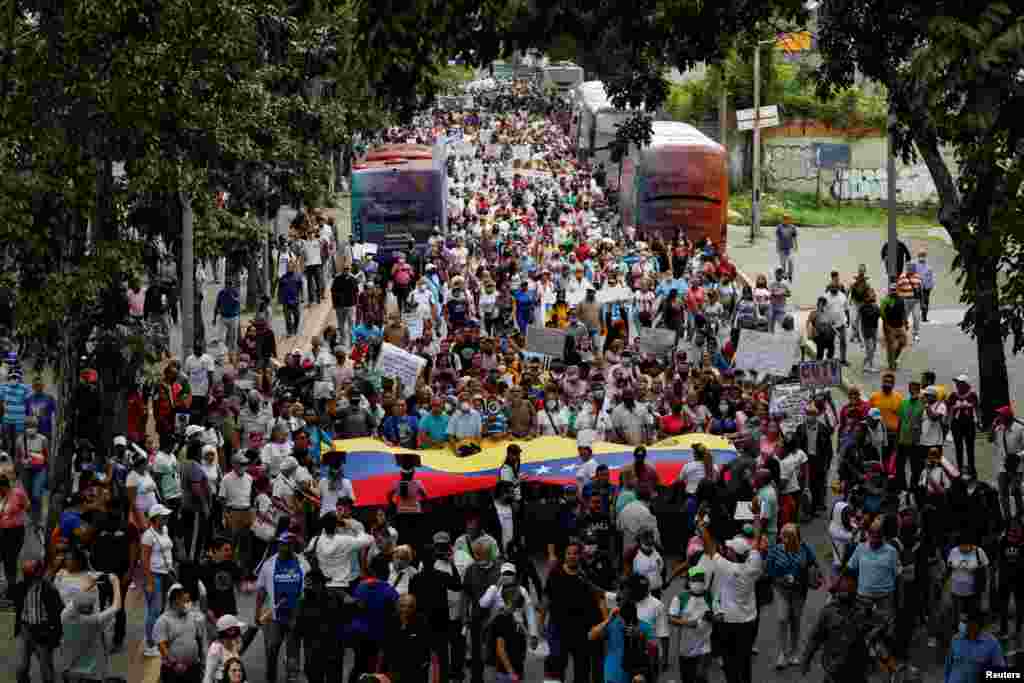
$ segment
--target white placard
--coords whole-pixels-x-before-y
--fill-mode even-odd
[[[405,397],[411,396],[415,393],[418,376],[426,364],[426,359],[419,357],[385,341],[382,345],[377,364],[377,369],[383,377],[389,377],[399,380],[402,384]]]
[[[471,157],[475,154],[475,145],[467,142],[459,142],[452,145],[453,153],[458,157],[462,157],[466,156]]]
[[[512,156],[513,160],[529,161],[531,158],[531,147],[528,145],[518,145],[512,147]]]
[[[811,389],[795,384],[780,384],[773,387],[769,404],[771,413],[784,413],[786,416],[781,425],[782,430],[785,435],[791,435],[802,420],[805,407],[812,399],[813,393]]]
[[[662,328],[655,329],[644,329],[640,332],[638,342],[641,353],[649,353],[657,356],[672,352],[676,344],[677,335],[676,331]]]
[[[410,338],[414,340],[422,336],[424,325],[423,319],[418,309],[414,309],[404,313],[402,317],[404,323],[409,330]]]
[[[793,366],[799,360],[799,334],[781,331],[773,333],[743,329],[740,334],[739,346],[735,356],[734,368],[783,377],[789,376]]]
[[[600,304],[614,303],[633,300],[633,292],[629,287],[623,286],[617,286],[615,287],[605,287],[597,291],[595,298],[596,302]]]

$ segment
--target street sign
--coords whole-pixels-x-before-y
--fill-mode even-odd
[[[851,153],[849,144],[821,143],[814,143],[816,165],[818,168],[833,169],[837,167],[849,167],[851,159]]]
[[[777,105],[759,107],[760,115],[759,128],[765,128],[777,126],[780,124],[779,114]],[[755,115],[755,109],[736,110],[737,126],[738,130],[752,130],[754,127]]]

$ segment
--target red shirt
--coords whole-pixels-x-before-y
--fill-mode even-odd
[[[850,402],[840,410],[839,420],[841,433],[845,433],[851,431],[856,424],[866,419],[868,412],[871,407],[867,401],[861,400],[857,403]]]
[[[705,292],[703,287],[691,287],[688,292],[686,298],[686,305],[690,312],[696,313],[703,307],[705,300]]]
[[[692,427],[684,415],[673,415],[669,414],[660,418],[660,427],[663,432],[670,435],[678,435],[690,430]]]
[[[726,257],[722,256],[719,261],[717,269],[719,277],[722,278],[729,277],[734,279],[737,274],[737,270],[734,264]]]

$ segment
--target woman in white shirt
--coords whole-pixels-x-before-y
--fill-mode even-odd
[[[140,453],[135,456],[132,463],[134,469],[127,475],[126,482],[127,496],[131,506],[129,514],[131,523],[142,532],[149,526],[147,515],[150,508],[157,503],[157,489],[155,481],[149,472],[149,462],[147,456]]]
[[[144,576],[145,610],[145,627],[146,647],[144,654],[148,657],[155,657],[160,655],[154,636],[154,627],[163,610],[164,598],[170,586],[169,576],[174,569],[173,558],[173,543],[167,529],[166,523],[171,511],[162,505],[156,504],[149,509],[148,516],[151,524],[142,537],[142,564]]]

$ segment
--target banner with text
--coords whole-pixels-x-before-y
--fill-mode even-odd
[[[563,355],[567,332],[559,329],[530,326],[527,331],[527,351],[561,359]]]
[[[799,364],[799,376],[801,385],[805,387],[824,388],[841,385],[842,367],[839,360],[832,359],[828,360],[804,362]]]
[[[784,434],[788,436],[792,434],[803,419],[804,410],[813,397],[813,390],[798,384],[793,383],[789,384],[780,384],[773,387],[770,400],[770,413],[784,413],[786,416],[781,425]]]
[[[789,376],[793,365],[797,362],[799,355],[799,334],[782,331],[772,333],[743,329],[740,334],[739,344],[735,357],[734,368],[782,377]]]
[[[383,377],[389,377],[397,380],[402,383],[403,392],[405,397],[412,396],[415,392],[418,376],[426,364],[426,359],[407,352],[401,348],[385,342],[382,345],[377,364],[377,369]]]

